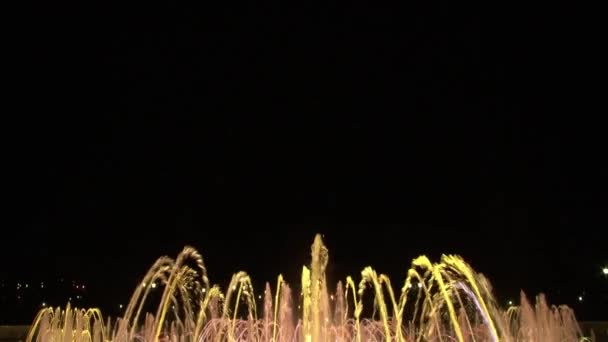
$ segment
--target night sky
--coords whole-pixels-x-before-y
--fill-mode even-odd
[[[315,233],[323,233],[330,251],[330,279],[339,280],[371,264],[400,283],[412,259],[422,253],[437,259],[442,253],[458,253],[491,279],[501,303],[517,298],[519,291],[549,293],[549,301],[573,305],[585,317],[608,319],[608,278],[601,276],[601,268],[608,264],[605,169],[604,127],[582,118],[585,113],[598,113],[599,93],[588,79],[596,69],[585,40],[547,8],[521,7],[517,3],[480,7],[446,3],[405,4],[400,7],[360,2],[296,7],[269,3],[201,4],[194,6],[144,4],[140,7],[67,7],[52,3],[28,11],[15,43],[6,114],[4,156],[6,212],[3,219],[0,278],[10,280],[73,278],[88,282],[92,305],[125,302],[139,278],[159,255],[175,256],[186,244],[201,250],[213,281],[225,286],[234,271],[247,270],[258,286],[282,273],[296,285]],[[575,299],[583,292],[594,298],[582,304]]]

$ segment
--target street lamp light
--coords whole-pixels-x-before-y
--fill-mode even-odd
[[[605,276],[608,276],[608,267],[603,267],[602,272]]]

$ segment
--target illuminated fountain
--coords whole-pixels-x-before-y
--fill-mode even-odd
[[[175,260],[162,256],[153,265],[135,290],[123,316],[115,321],[104,319],[98,309],[80,310],[69,308],[43,308],[37,316],[28,334],[27,341],[53,342],[88,341],[100,342],[163,341],[181,342],[202,341],[440,341],[506,341],[522,341],[539,342],[584,340],[572,310],[566,307],[550,307],[542,295],[538,296],[534,304],[530,304],[522,292],[520,305],[503,310],[496,304],[488,281],[457,256],[444,255],[438,263],[432,263],[426,256],[416,257],[407,273],[402,288],[396,294],[388,277],[367,266],[363,271],[358,285],[350,276],[330,290],[326,281],[325,272],[328,261],[328,251],[318,234],[312,245],[312,260],[310,268],[303,266],[301,281],[302,291],[297,306],[294,302],[290,286],[279,275],[274,294],[268,283],[265,288],[263,306],[259,311],[249,276],[244,271],[234,274],[228,287],[223,292],[218,285],[211,285],[201,256],[194,248],[186,247]],[[149,300],[150,290],[160,284],[165,288],[155,314],[144,312],[144,306]],[[372,316],[363,316],[364,309],[370,309]]]

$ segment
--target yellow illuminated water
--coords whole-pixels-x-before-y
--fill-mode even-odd
[[[38,313],[27,337],[27,342],[96,342],[169,341],[173,342],[234,341],[358,341],[450,341],[467,342],[481,341],[529,342],[584,341],[572,310],[564,306],[549,306],[544,296],[538,296],[534,304],[530,304],[522,292],[520,305],[504,309],[497,305],[487,279],[477,273],[459,256],[444,255],[436,264],[423,255],[415,259],[404,273],[404,283],[397,294],[393,288],[389,277],[368,266],[362,269],[358,286],[350,275],[331,292],[325,275],[330,253],[317,234],[311,248],[311,264],[302,268],[300,297],[294,296],[287,282],[279,275],[273,297],[269,283],[264,290],[262,312],[259,316],[254,290],[249,275],[243,271],[235,273],[225,289],[210,283],[202,256],[193,248],[187,247],[174,259],[162,256],[152,266],[135,289],[122,317],[112,321],[96,309],[73,309],[69,304],[63,309],[44,308]],[[150,300],[150,290],[162,286],[163,292],[155,313],[143,312],[144,305]],[[364,317],[363,313],[369,304],[373,299],[372,317]]]

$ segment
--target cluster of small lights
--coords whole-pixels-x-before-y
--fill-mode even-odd
[[[150,285],[151,288],[155,289],[158,285],[154,282],[153,281]],[[147,285],[147,283],[146,282],[142,282],[142,287],[144,287],[144,289]]]
[[[34,282],[30,288],[30,282],[26,282],[16,281],[15,286],[16,292],[15,297],[17,301],[21,301],[26,300],[27,296],[24,296],[22,291],[26,289],[31,289],[38,288],[42,290],[46,290],[49,288],[47,281]],[[86,285],[81,282],[71,281],[71,287],[74,289],[81,290],[81,291],[86,289]],[[45,300],[42,300],[39,305],[43,307],[48,307],[49,303]],[[9,285],[4,282],[0,282],[2,289],[7,285]],[[83,299],[83,295],[77,295],[76,298],[78,300]],[[57,280],[62,283],[65,281],[61,278]],[[68,301],[72,301],[72,297],[69,297]]]
[[[27,283],[26,282],[23,286],[21,283],[17,283],[16,285],[16,289],[18,290],[22,288],[21,287],[29,288],[29,284]]]
[[[72,281],[72,287],[78,290],[83,290],[85,289],[85,285],[83,283],[75,281]]]

